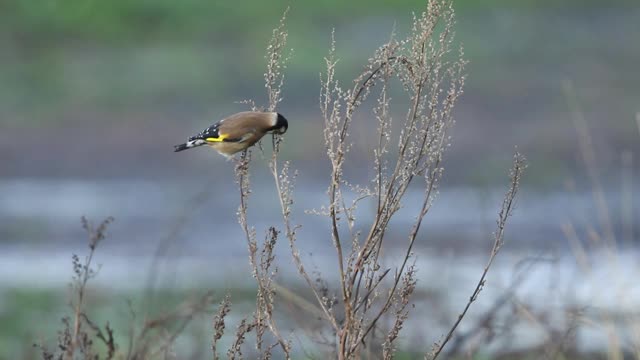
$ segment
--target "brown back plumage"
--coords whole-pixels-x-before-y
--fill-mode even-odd
[[[253,145],[257,142],[268,132],[275,132],[281,134],[287,131],[288,126],[288,122],[281,114],[274,112],[264,112],[246,111],[237,113],[219,121],[196,135],[189,138],[189,141],[183,144],[176,145],[174,151],[180,151],[199,146],[208,145],[224,155],[228,156],[245,149]]]
[[[234,141],[247,142],[249,147],[254,144],[268,132],[275,125],[277,117],[277,113],[263,112],[257,112],[247,111],[232,115],[222,120],[218,124],[218,132],[220,137],[224,137],[226,141]]]

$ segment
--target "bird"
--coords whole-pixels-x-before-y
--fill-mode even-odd
[[[179,152],[188,149],[206,145],[216,150],[222,155],[229,159],[236,153],[245,150],[259,141],[262,137],[268,133],[274,133],[280,135],[284,134],[288,128],[288,121],[284,116],[277,112],[245,111],[234,114],[223,119],[205,129],[196,135],[189,137],[188,142],[174,146],[174,152]]]

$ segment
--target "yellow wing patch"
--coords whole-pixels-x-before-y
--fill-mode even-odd
[[[204,139],[208,142],[221,142],[229,136],[225,134],[221,134],[219,137],[214,138],[212,137]]]

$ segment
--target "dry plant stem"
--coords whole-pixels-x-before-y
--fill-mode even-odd
[[[264,75],[269,102],[268,111],[275,111],[277,106],[281,100],[281,90],[284,83],[284,74],[281,70],[286,67],[287,57],[282,57],[286,46],[288,35],[285,25],[285,22],[289,9],[287,6],[280,20],[278,27],[273,30],[271,38],[267,48],[267,71]]]
[[[430,208],[434,190],[441,175],[440,161],[446,145],[446,130],[452,122],[451,111],[461,91],[465,79],[461,72],[465,62],[454,63],[447,71],[439,72],[444,63],[443,58],[449,51],[449,36],[453,23],[453,12],[432,4],[431,9],[436,19],[424,19],[419,40],[419,54],[414,62],[419,65],[411,67],[422,73],[414,79],[414,102],[410,112],[406,135],[399,151],[399,161],[407,157],[406,164],[410,170],[403,176],[401,162],[397,162],[384,200],[390,201],[389,213],[393,213],[399,206],[399,201],[404,195],[414,176],[427,170],[425,179],[427,186],[422,207],[409,237],[410,239],[405,257],[394,281],[393,286],[383,310],[387,311],[392,297],[397,287],[411,252],[422,221]],[[427,40],[432,37],[434,29],[440,18],[444,18],[445,27],[439,41],[439,47],[436,52],[433,44]],[[451,77],[451,84],[446,97],[442,101],[438,110],[439,94],[445,77],[441,73]],[[412,158],[411,152],[416,143],[409,140],[413,129],[421,128],[417,135],[418,141],[418,154]],[[425,100],[428,104],[428,111],[425,117],[423,109]],[[372,321],[371,328],[382,313]],[[386,229],[390,216],[384,222]],[[381,238],[377,245],[380,248]]]
[[[93,257],[96,249],[100,241],[104,239],[107,226],[115,219],[108,217],[96,228],[84,217],[81,218],[83,228],[87,233],[89,237],[89,254],[81,264],[77,256],[73,255],[74,279],[72,286],[77,296],[76,301],[72,305],[74,312],[74,323],[70,346],[66,350],[65,355],[65,359],[73,359],[75,351],[80,343],[81,322],[83,316],[85,295],[87,282],[96,275],[96,271],[91,268]]]
[[[274,150],[270,164],[270,168],[274,181],[280,204],[282,211],[285,232],[288,239],[291,250],[294,263],[299,273],[303,278],[312,292],[326,319],[332,324],[333,328],[337,331],[338,327],[337,321],[332,313],[326,305],[322,296],[314,284],[313,280],[307,272],[295,244],[296,238],[296,232],[297,228],[291,223],[290,210],[293,201],[291,197],[291,193],[292,189],[283,187],[281,183],[281,179],[289,179],[288,164],[285,163],[285,169],[279,170],[277,155],[279,150],[279,138],[274,138]]]
[[[236,173],[240,189],[240,206],[238,212],[239,223],[243,229],[248,243],[249,253],[249,261],[258,286],[258,291],[253,322],[248,324],[244,321],[238,329],[236,345],[230,350],[229,355],[235,350],[239,355],[243,335],[255,328],[256,334],[256,348],[261,357],[268,359],[274,346],[279,345],[287,359],[290,358],[290,345],[281,334],[273,317],[275,296],[275,284],[273,280],[277,269],[273,268],[274,258],[273,252],[279,233],[275,228],[271,227],[268,232],[259,259],[257,255],[258,247],[255,237],[255,229],[249,227],[247,220],[247,202],[250,191],[249,177],[249,169],[250,153],[244,151],[236,168]],[[267,107],[268,111],[276,111],[277,106],[282,99],[281,92],[284,81],[284,74],[282,70],[286,67],[287,57],[283,56],[287,41],[288,33],[285,27],[285,23],[288,7],[280,20],[278,27],[273,30],[271,39],[267,47],[267,70],[264,77],[269,103]],[[276,345],[263,346],[265,326],[276,339]],[[273,157],[277,156],[277,144],[279,140],[274,136],[274,153]],[[256,107],[254,101],[244,101],[251,104],[252,108]]]
[[[286,358],[290,359],[290,343],[284,339],[279,330],[273,317],[275,297],[275,289],[273,280],[276,270],[271,270],[271,266],[274,261],[274,257],[273,252],[279,233],[275,228],[271,227],[268,232],[262,252],[260,260],[259,271],[257,274],[259,288],[258,301],[259,307],[262,311],[269,329],[276,339],[277,343],[281,348]],[[273,344],[265,353],[269,354]],[[258,341],[258,349],[261,353],[260,343]],[[259,341],[262,341],[260,334]]]
[[[346,112],[339,131],[338,144],[335,149],[329,149],[329,155],[331,159],[332,167],[331,181],[329,191],[329,215],[331,223],[333,242],[337,252],[343,300],[345,308],[345,318],[344,323],[347,328],[352,323],[353,307],[355,306],[351,300],[352,292],[361,262],[357,263],[350,280],[344,268],[344,257],[338,227],[338,198],[342,198],[340,188],[342,181],[343,164],[348,147],[346,140],[348,129],[352,119],[353,113],[361,101],[363,96],[372,83],[378,73],[391,63],[385,60],[376,67],[361,75],[358,79],[364,79],[361,83],[357,83],[348,99]],[[333,82],[334,68],[336,62],[331,54],[327,62],[328,67],[326,85],[324,114],[327,114],[328,102],[330,98],[330,86]],[[340,349],[346,349],[347,336],[350,332],[343,328],[340,333]],[[336,46],[332,42],[332,53]],[[332,141],[327,141],[328,145],[332,147]],[[344,355],[344,351],[339,351],[340,356]],[[325,124],[331,125],[328,119]]]
[[[393,343],[398,337],[406,319],[408,318],[409,310],[407,310],[407,306],[409,305],[410,297],[414,290],[417,282],[415,275],[415,264],[413,264],[404,275],[402,281],[402,289],[396,296],[396,310],[394,311],[395,321],[384,342],[382,345],[383,349],[383,359],[392,359],[396,349],[393,347]]]
[[[488,261],[478,282],[469,300],[453,325],[441,343],[436,345],[432,355],[431,360],[437,359],[443,349],[452,337],[455,331],[467,312],[471,305],[477,298],[484,287],[486,282],[486,276],[494,260],[504,243],[504,234],[507,221],[511,215],[523,172],[526,167],[526,160],[520,153],[516,152],[514,156],[513,165],[510,172],[510,186],[503,200],[502,206],[498,216],[497,227],[494,236],[494,243]]]
[[[445,60],[450,52],[453,36],[454,13],[449,0],[428,0],[426,12],[414,19],[413,34],[406,40],[398,42],[393,37],[377,51],[349,91],[342,90],[335,76],[336,59],[333,33],[330,52],[326,59],[326,74],[321,79],[320,107],[325,121],[324,137],[331,168],[328,191],[329,203],[325,213],[330,219],[331,235],[337,256],[343,319],[338,320],[333,310],[334,303],[326,291],[316,286],[306,270],[295,244],[297,227],[291,223],[292,190],[295,173],[291,175],[287,161],[280,169],[277,157],[280,139],[274,136],[274,150],[270,165],[282,211],[285,230],[296,267],[313,293],[318,305],[335,332],[337,358],[343,359],[361,356],[364,352],[371,353],[372,349],[361,346],[373,332],[379,319],[395,305],[396,322],[386,338],[384,349],[387,358],[393,355],[393,342],[397,337],[408,314],[407,305],[415,284],[413,267],[407,267],[422,221],[430,208],[442,171],[440,164],[443,152],[448,145],[447,131],[453,122],[452,111],[464,83],[463,69],[466,63],[461,56],[453,61]],[[374,158],[376,177],[373,191],[367,186],[353,186],[344,179],[345,160],[350,149],[349,132],[354,115],[377,84],[382,86],[375,113],[379,123],[379,138]],[[401,206],[401,201],[416,175],[424,178],[426,184],[421,207],[411,230],[403,260],[396,269],[387,294],[382,297],[377,291],[391,269],[380,269],[379,260],[382,243],[391,219]],[[401,80],[411,101],[398,141],[394,164],[389,170],[385,154],[389,153],[391,124],[387,83],[396,76]],[[278,64],[282,58],[278,53],[284,47],[277,45],[287,37],[282,26],[275,30],[268,51],[268,69],[265,79],[269,95],[269,109],[274,110],[280,98],[281,77]],[[375,197],[377,211],[366,237],[362,240],[355,224],[355,210],[359,201]],[[347,225],[352,247],[347,247],[339,228],[344,221]],[[345,186],[350,187],[357,195],[349,207],[345,200]],[[444,29],[435,36],[435,28],[441,21]],[[251,235],[245,222],[245,233]]]
[[[509,325],[501,325],[495,323],[502,320],[498,320],[498,313],[504,310],[506,306],[516,298],[516,291],[527,278],[531,275],[534,270],[536,265],[548,260],[540,256],[531,258],[523,259],[514,266],[514,270],[515,276],[511,279],[510,283],[502,293],[484,313],[478,321],[461,334],[459,333],[450,341],[446,352],[447,358],[451,358],[454,354],[458,354],[466,343],[469,342],[483,332],[495,332],[499,326],[503,333],[513,330],[513,326],[517,321],[511,320]],[[482,342],[489,343],[491,336],[487,336]]]
[[[351,297],[351,289],[357,275],[357,271],[353,272],[354,276],[349,284],[347,281],[348,277],[344,270],[344,257],[338,227],[337,199],[341,182],[344,160],[347,149],[346,142],[346,136],[353,113],[361,96],[371,80],[381,69],[383,65],[381,65],[370,73],[360,85],[355,87],[350,100],[347,105],[347,109],[339,137],[339,146],[337,150],[336,157],[332,161],[333,168],[329,194],[330,196],[329,207],[333,239],[337,252],[343,298],[343,302],[345,307],[345,317],[344,324],[348,325],[351,324],[351,317],[353,313]],[[340,334],[340,341],[342,350],[346,347],[347,336],[349,332],[343,329]],[[340,355],[344,354],[341,350]]]
[[[411,255],[414,244],[422,222],[429,209],[432,192],[434,188],[434,184],[432,181],[428,186],[421,210],[409,236],[409,244],[407,247],[406,252],[401,265],[397,271],[390,291],[384,304],[376,316],[372,320],[367,328],[361,336],[359,340],[356,344],[363,341],[369,333],[375,326],[377,322],[382,316],[382,315],[388,311],[392,303],[393,297],[404,273],[404,270]],[[351,354],[356,348],[352,348],[349,352]]]
[[[211,303],[212,294],[208,293],[195,302],[186,302],[176,310],[161,317],[146,321],[140,333],[136,334],[133,325],[128,337],[129,343],[126,350],[121,354],[116,354],[117,346],[115,340],[114,332],[109,323],[102,329],[89,318],[85,311],[86,303],[87,286],[90,279],[97,275],[97,270],[92,268],[95,252],[100,242],[105,238],[107,226],[114,220],[109,217],[96,228],[86,219],[82,217],[82,225],[89,236],[89,244],[90,252],[82,262],[78,256],[73,255],[73,275],[72,287],[74,298],[71,304],[75,316],[72,321],[69,316],[62,319],[64,327],[58,334],[58,344],[59,356],[47,351],[42,347],[44,357],[48,359],[80,359],[98,359],[103,353],[106,359],[120,358],[130,360],[155,358],[163,354],[165,358],[171,350],[172,345],[196,314],[204,311]],[[97,339],[106,346],[106,351],[101,352],[94,349]],[[132,321],[137,317],[129,303]],[[86,330],[90,329],[91,333]]]
[[[108,322],[105,326],[106,335],[100,328],[100,327],[94,324],[85,314],[81,314],[82,318],[91,329],[95,332],[95,336],[104,343],[107,347],[107,355],[106,360],[110,360],[114,358],[116,349],[116,345],[114,339],[114,335],[113,330],[110,326]]]
[[[385,160],[382,155],[388,151],[388,144],[389,140],[386,134],[391,131],[391,118],[389,114],[389,106],[388,83],[392,75],[391,68],[386,68],[383,74],[381,95],[378,100],[378,106],[374,111],[377,116],[379,124],[379,130],[378,143],[374,158],[376,173],[376,199],[377,207],[376,214],[380,214],[382,209],[382,195],[383,188]],[[367,278],[365,287],[369,290],[362,299],[360,303],[353,310],[357,312],[361,305],[366,305],[369,299],[369,297],[386,276],[390,269],[387,269],[378,279],[375,285],[372,284],[374,278],[373,274]],[[377,265],[380,247],[383,242],[378,242],[377,246],[373,246],[371,251],[375,251],[375,257],[372,262]],[[359,295],[360,291],[360,284],[365,273],[361,272],[355,292],[356,299]],[[384,57],[391,57],[389,52]],[[376,216],[376,223],[380,217]],[[395,34],[392,34],[392,41]]]
[[[401,160],[405,159],[406,150],[410,147],[411,131],[415,128],[419,115],[418,110],[421,104],[421,97],[424,87],[429,81],[433,82],[429,96],[432,101],[437,98],[442,81],[442,77],[428,78],[432,71],[432,67],[442,61],[441,59],[448,51],[447,46],[441,46],[440,50],[434,54],[429,61],[424,60],[426,56],[425,45],[423,42],[420,46],[420,57],[416,62],[418,66],[412,66],[407,69],[412,73],[414,68],[427,67],[422,73],[426,74],[413,80],[414,92],[414,99],[405,128],[407,132],[401,141],[397,162],[384,195],[379,192],[377,197],[384,200],[382,209],[377,212],[382,215],[386,211],[391,214],[398,208],[400,200],[417,172],[413,171],[409,172],[406,179],[401,179],[403,167],[408,165]],[[412,163],[408,164],[410,168],[418,169],[418,165],[428,148],[427,140],[434,117],[435,106],[430,104],[429,120],[422,136],[418,154]],[[448,95],[443,104],[443,113],[448,114],[452,109],[463,83],[464,78],[461,74],[461,69],[458,69],[459,84],[456,83],[456,76],[452,77],[454,81]],[[386,216],[386,219],[377,216],[365,243],[369,243],[372,239],[386,228],[391,216]],[[437,16],[434,20],[428,23],[424,32],[423,39],[427,39],[431,36],[439,18]],[[356,265],[356,269],[368,258],[370,251],[362,253]],[[450,31],[451,22],[447,22],[448,24],[440,39],[446,39]],[[439,158],[433,168],[437,169],[439,165]],[[438,154],[444,149],[440,147],[436,149]],[[441,10],[432,10],[438,16]],[[431,184],[427,194],[431,197]],[[404,63],[411,63],[406,59]],[[445,135],[444,130],[441,135]],[[440,139],[441,144],[444,139]],[[437,178],[433,175],[432,179]]]
[[[335,150],[335,156],[331,158],[332,166],[332,173],[329,193],[330,199],[329,204],[329,215],[331,219],[332,236],[337,252],[343,298],[346,307],[350,303],[344,268],[344,257],[338,227],[338,211],[337,199],[342,177],[342,169],[344,162],[344,157],[347,150],[346,139],[347,133],[352,116],[363,93],[374,77],[387,63],[383,63],[373,70],[360,76],[364,78],[361,84],[357,84],[352,91],[350,98],[347,104],[347,110],[339,132],[338,141],[338,145]],[[335,61],[327,60],[328,67],[327,84],[332,84],[334,75],[333,70],[336,63]],[[330,100],[329,90],[329,86],[327,86],[327,92],[324,97]],[[349,308],[346,313],[350,313]]]
[[[231,307],[230,294],[226,294],[224,298],[220,304],[217,312],[214,318],[213,324],[213,328],[215,332],[212,339],[211,348],[213,355],[213,360],[218,360],[219,356],[217,352],[217,348],[218,342],[224,334],[225,328],[225,320],[226,316],[230,313]]]
[[[241,321],[236,331],[235,337],[233,343],[227,352],[227,357],[230,359],[242,358],[242,345],[244,342],[246,334],[247,334],[253,330],[254,324],[252,323],[247,323],[247,319],[245,318],[241,320]]]
[[[249,172],[250,152],[244,151],[241,156],[236,168],[236,172],[240,189],[240,204],[238,213],[239,222],[244,232],[248,244],[249,254],[249,259],[253,276],[256,280],[258,287],[258,295],[256,303],[255,324],[257,338],[256,347],[259,353],[263,354],[262,342],[265,324],[274,336],[284,353],[286,358],[290,358],[290,345],[285,341],[280,332],[273,317],[273,288],[270,267],[273,260],[272,250],[277,238],[277,231],[273,228],[270,229],[270,233],[265,241],[263,252],[263,258],[258,260],[257,255],[258,247],[255,237],[255,230],[249,227],[247,219],[247,203],[250,192]]]
[[[448,141],[446,133],[453,121],[451,113],[464,83],[462,55],[452,63],[444,58],[450,53],[453,35],[454,14],[450,2],[445,0],[430,0],[425,13],[414,19],[413,34],[406,40],[398,42],[392,39],[382,46],[370,60],[364,72],[356,78],[354,87],[349,91],[343,91],[335,77],[335,43],[333,36],[329,55],[326,59],[327,73],[322,79],[320,103],[325,123],[325,142],[331,165],[331,172],[328,192],[329,200],[327,215],[330,219],[332,238],[338,261],[344,320],[339,323],[337,351],[339,359],[357,356],[360,346],[375,327],[379,318],[389,310],[406,269],[421,222],[429,209],[441,174],[440,162]],[[390,270],[380,269],[379,262],[380,249],[391,219],[401,206],[401,201],[416,175],[424,176],[426,181],[425,198],[410,235],[405,258],[397,269],[388,294],[383,297],[381,305],[373,316],[366,315],[379,295],[375,290]],[[375,192],[366,187],[355,188],[346,182],[343,175],[346,156],[350,148],[348,136],[354,113],[371,92],[372,88],[381,83],[382,88],[375,111],[379,124],[378,148],[374,150]],[[390,124],[387,82],[396,75],[403,83],[411,102],[398,142],[397,152],[392,155],[395,163],[387,175],[387,161],[384,155],[388,151]],[[354,210],[359,201],[373,196],[377,203],[377,210],[365,240],[358,240],[359,233],[354,231]],[[347,254],[338,228],[342,221],[346,221],[351,239],[351,248]],[[345,206],[343,186],[351,187],[358,195],[351,207]],[[439,22],[444,22],[444,29],[435,37],[434,30]],[[448,80],[449,89],[443,89]],[[388,337],[396,339],[397,333]]]
[[[238,211],[238,218],[248,244],[250,251],[255,247],[255,235],[253,229],[250,229],[247,220],[247,202],[250,191],[249,174],[248,169],[251,156],[251,151],[244,150],[241,155],[236,166],[236,173],[237,179],[240,189],[240,203]]]
[[[334,316],[325,304],[319,292],[305,268],[295,244],[297,227],[291,223],[290,212],[290,207],[293,202],[292,193],[292,185],[289,172],[289,164],[285,163],[284,168],[280,170],[278,164],[279,145],[282,140],[279,136],[273,135],[273,152],[269,167],[273,176],[282,211],[285,231],[291,250],[293,259],[298,271],[305,280],[315,297],[325,316],[337,331],[337,322]],[[270,111],[274,111],[281,99],[280,95],[283,84],[284,76],[281,71],[288,59],[282,55],[284,51],[288,35],[284,25],[288,8],[283,15],[278,28],[274,29],[272,37],[267,50],[267,73],[265,73],[265,84],[268,94]]]
[[[428,186],[422,207],[410,234],[409,239],[409,244],[407,247],[406,252],[400,267],[396,272],[392,285],[392,287],[388,294],[385,302],[377,314],[372,320],[366,329],[355,344],[363,342],[366,337],[373,329],[378,321],[389,309],[392,304],[393,297],[404,273],[404,270],[411,255],[414,244],[422,222],[430,207],[430,202],[435,183],[431,182]],[[349,354],[352,354],[355,349],[355,345],[349,350]],[[376,287],[382,280],[381,278],[376,284]]]

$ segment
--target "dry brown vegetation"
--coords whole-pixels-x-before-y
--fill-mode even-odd
[[[224,297],[212,319],[211,356],[217,360],[225,351],[228,358],[293,358],[302,351],[294,345],[292,334],[279,328],[280,313],[275,310],[279,303],[291,302],[302,308],[303,317],[318,319],[320,324],[308,336],[318,342],[318,357],[344,359],[377,358],[392,359],[396,352],[405,322],[416,304],[412,298],[417,282],[414,250],[423,222],[435,200],[444,169],[443,158],[450,141],[449,132],[454,123],[453,111],[463,91],[466,61],[462,49],[454,41],[455,14],[450,0],[428,0],[424,12],[414,16],[410,36],[401,39],[395,34],[377,49],[349,88],[336,77],[336,41],[332,35],[325,71],[321,78],[320,108],[324,124],[324,141],[330,168],[327,178],[327,203],[309,211],[310,215],[325,217],[331,226],[325,240],[333,244],[337,267],[337,282],[311,271],[297,245],[300,227],[294,218],[296,172],[291,163],[278,160],[283,138],[274,135],[269,166],[282,211],[282,223],[267,228],[261,242],[249,218],[251,187],[251,151],[244,152],[237,161],[236,174],[240,192],[238,218],[247,242],[250,263],[257,292],[254,311],[244,316],[233,332],[229,331],[228,317],[234,310],[229,296]],[[93,254],[110,220],[94,229],[87,221],[83,223],[90,236],[90,252],[85,262],[74,257],[73,318],[64,320],[58,349],[54,351],[41,347],[45,359],[106,358],[140,359],[172,357],[172,344],[189,321],[209,308],[213,300],[211,293],[155,319],[146,321],[140,332],[130,334],[127,349],[116,346],[111,326],[99,327],[90,320],[84,308],[83,298],[88,281],[95,273],[91,266]],[[493,248],[466,305],[441,340],[422,350],[426,359],[438,359],[485,285],[487,274],[504,241],[505,225],[512,212],[525,164],[524,157],[515,153],[509,183],[493,238]],[[265,82],[269,103],[263,109],[276,110],[281,99],[287,58],[285,13],[267,48]],[[349,181],[347,164],[351,148],[351,134],[361,125],[357,121],[369,121],[365,126],[377,128],[375,141],[371,141],[371,161],[367,164],[376,175],[368,182],[357,184]],[[384,250],[390,223],[407,201],[419,204],[413,225],[405,231],[400,259],[397,263]],[[293,262],[307,291],[297,294],[276,282],[277,265],[274,250],[282,238],[287,242]],[[394,82],[400,84],[409,107],[400,112],[392,111],[391,88]],[[372,204],[376,210],[374,218],[360,219],[355,214],[360,204]],[[419,198],[406,196],[410,187],[422,190]],[[102,343],[107,351],[95,351],[96,342]],[[372,107],[365,105],[368,98],[374,99]],[[404,112],[405,116],[399,119],[391,115]],[[247,104],[257,110],[255,103],[248,99]]]
[[[463,51],[454,44],[455,15],[450,1],[427,1],[426,11],[414,17],[411,35],[398,41],[393,33],[390,40],[381,46],[368,61],[362,73],[355,77],[353,88],[345,89],[336,77],[336,42],[333,36],[321,83],[320,106],[324,122],[324,141],[331,168],[328,178],[328,204],[308,212],[313,215],[326,217],[331,226],[328,237],[335,249],[339,283],[333,283],[319,275],[310,273],[297,246],[299,227],[292,218],[296,175],[288,161],[279,165],[278,156],[281,139],[274,136],[272,157],[269,163],[282,211],[282,231],[289,244],[293,260],[313,299],[306,303],[310,316],[319,316],[323,325],[312,338],[321,339],[331,357],[346,359],[369,357],[393,358],[396,348],[395,344],[413,305],[411,300],[417,281],[413,256],[413,248],[423,221],[433,203],[443,171],[443,155],[449,143],[448,131],[454,123],[453,111],[465,81]],[[275,261],[273,254],[280,232],[272,226],[262,246],[257,243],[255,229],[249,226],[247,215],[250,187],[249,152],[243,154],[236,169],[240,192],[239,221],[247,239],[251,264],[258,288],[258,296],[252,322],[243,322],[235,337],[241,341],[248,331],[256,331],[256,348],[261,357],[270,358],[275,347],[281,350],[280,356],[291,358],[291,341],[277,328],[274,312],[275,293],[291,293],[273,281]],[[511,182],[500,213],[489,260],[467,304],[449,332],[425,357],[437,359],[472,303],[476,300],[485,283],[487,273],[504,240],[504,228],[510,215],[525,165],[523,156],[516,153],[511,174]],[[352,184],[345,174],[350,148],[350,133],[356,125],[354,119],[362,113],[360,117],[376,123],[377,135],[370,151],[373,155],[370,165],[376,175],[369,183]],[[420,206],[413,225],[408,231],[401,261],[391,268],[383,267],[385,235],[391,221],[404,201],[419,201]],[[283,83],[282,62],[287,36],[283,19],[275,31],[267,51],[268,68],[265,75],[270,111],[277,108]],[[396,80],[401,83],[410,104],[399,132],[394,133],[392,125],[390,86]],[[355,216],[357,205],[367,202],[375,204],[376,211],[373,219],[360,220]],[[413,184],[424,189],[421,199],[405,199],[407,189]],[[369,96],[376,96],[373,109],[363,105]],[[271,334],[272,344],[264,347],[265,330]],[[224,302],[217,318],[228,312],[228,304]],[[360,230],[363,223],[372,223],[367,231]],[[382,324],[382,318],[392,319]]]
[[[89,280],[96,276],[98,272],[93,261],[95,252],[100,242],[106,238],[107,227],[114,219],[110,217],[106,219],[96,227],[83,216],[81,225],[86,231],[88,236],[89,254],[82,260],[76,255],[72,256],[73,270],[74,274],[71,285],[71,292],[72,298],[70,305],[73,313],[71,317],[63,317],[61,321],[63,325],[58,334],[58,340],[56,348],[50,348],[42,344],[35,345],[40,351],[42,358],[47,360],[98,359],[145,359],[168,358],[172,351],[172,347],[176,339],[195,316],[205,316],[205,310],[212,304],[213,296],[211,292],[195,299],[187,299],[174,310],[156,317],[145,320],[138,332],[133,325],[127,335],[127,345],[125,349],[115,342],[114,331],[108,321],[102,328],[91,319],[85,301]],[[130,309],[132,322],[136,319],[136,314]]]

